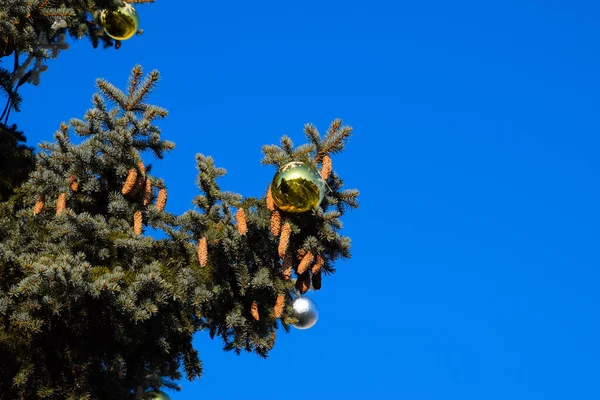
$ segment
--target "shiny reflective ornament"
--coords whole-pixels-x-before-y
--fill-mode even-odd
[[[295,328],[300,329],[308,329],[315,325],[318,319],[318,311],[314,302],[307,297],[298,297],[293,301],[292,306],[292,316],[298,319],[298,322],[292,324]]]
[[[139,18],[135,8],[126,2],[123,6],[121,6],[115,10],[105,9],[101,12],[100,18],[100,22],[104,29],[107,35],[116,40],[126,40],[130,38],[138,31],[139,23]]]
[[[305,212],[318,207],[324,197],[326,186],[324,181],[315,167],[311,164],[300,162],[290,162],[279,169],[272,182],[271,189],[272,198],[276,206],[280,209],[287,212],[298,213]]]

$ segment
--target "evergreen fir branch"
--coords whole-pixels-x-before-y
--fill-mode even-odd
[[[96,85],[103,95],[111,100],[118,105],[121,109],[126,110],[128,109],[128,100],[126,95],[118,88],[107,81],[103,79],[99,79],[96,81]]]
[[[294,150],[293,155],[293,160],[296,161],[301,161],[309,163],[313,162],[312,161],[310,155],[315,149],[314,145],[312,144],[304,144],[300,146],[299,146]]]
[[[346,126],[340,128],[341,120],[335,120],[332,124],[325,138],[323,149],[322,147],[323,154],[334,154],[342,152],[344,148],[346,143],[350,137],[352,133],[352,127]]]
[[[129,96],[128,96],[130,101],[132,100],[134,93],[137,87],[138,87],[139,79],[143,74],[141,65],[137,64],[132,70],[129,79]]]
[[[294,153],[294,145],[292,139],[286,135],[282,136],[280,145],[282,149],[285,153],[287,155],[288,159],[293,159]]]
[[[128,111],[139,110],[144,111],[144,107],[140,107],[140,102],[148,97],[150,93],[154,90],[158,82],[159,78],[159,72],[155,70],[149,73],[138,86],[132,95],[127,103],[127,106],[123,108]],[[135,66],[132,75],[136,74],[138,71],[135,69],[139,67],[141,73],[141,67]]]
[[[265,145],[261,148],[264,155],[263,159],[261,160],[261,164],[266,165],[274,165],[280,167],[286,164],[288,159],[288,155],[286,153],[283,149],[276,145]]]
[[[311,144],[312,143],[315,148],[317,155],[316,162],[320,161],[318,156],[325,154],[322,149],[322,140],[319,132],[315,125],[311,124],[305,124],[304,129],[304,134]]]

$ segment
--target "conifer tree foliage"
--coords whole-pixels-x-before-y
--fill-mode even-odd
[[[47,70],[46,59],[57,57],[60,51],[68,49],[67,37],[77,40],[88,38],[96,49],[101,43],[104,48],[121,48],[121,42],[107,36],[98,20],[102,9],[113,9],[125,3],[152,3],[154,0],[0,0],[0,60],[6,61],[0,66],[0,93],[7,96],[7,104],[0,112],[0,121],[6,124],[11,110],[18,111],[21,100],[18,90],[25,83],[39,84],[41,73]]]
[[[61,51],[68,49],[67,37],[77,40],[88,38],[96,49],[101,43],[104,48],[121,48],[121,42],[106,35],[98,21],[101,10],[115,8],[125,2],[121,0],[0,0],[0,95],[6,102],[0,106],[0,200],[5,200],[12,191],[28,174],[32,165],[32,152],[30,148],[23,145],[24,135],[8,123],[12,111],[19,112],[22,100],[19,90],[26,83],[39,84],[42,73],[47,70],[46,61],[50,58],[56,58]],[[154,0],[124,0],[128,3],[152,3]],[[13,166],[10,170],[5,166]]]
[[[97,81],[99,92],[84,117],[61,124],[52,142],[43,143],[30,178],[19,188],[19,194],[0,206],[0,399],[139,399],[169,388],[177,390],[182,369],[188,379],[198,378],[203,371],[198,352],[192,345],[193,335],[201,330],[221,339],[225,350],[246,351],[265,357],[274,345],[278,328],[287,331],[294,321],[289,300],[311,289],[320,290],[323,276],[334,273],[336,260],[350,257],[350,239],[341,235],[341,218],[348,209],[357,207],[358,190],[343,189],[343,180],[332,167],[331,157],[343,150],[352,130],[337,119],[322,137],[312,124],[305,127],[307,143],[297,147],[284,135],[279,145],[263,146],[263,164],[277,168],[291,161],[303,161],[320,167],[329,189],[319,208],[311,212],[294,214],[275,209],[266,183],[264,198],[253,198],[222,190],[217,180],[227,172],[210,156],[196,155],[199,193],[193,201],[194,207],[182,215],[171,214],[166,206],[168,184],[153,174],[148,154],[160,160],[174,148],[174,143],[163,139],[157,121],[167,116],[166,109],[146,103],[160,76],[156,70],[144,77],[138,65],[133,70],[125,92],[102,79]],[[145,232],[150,228],[164,232],[164,239],[157,239]]]
[[[34,161],[32,148],[24,144],[25,138],[22,132],[18,131],[16,125],[8,127],[0,123],[0,201],[5,201],[22,182],[26,180],[33,167]]]

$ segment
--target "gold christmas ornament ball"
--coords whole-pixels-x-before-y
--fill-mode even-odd
[[[315,325],[317,321],[319,316],[317,308],[313,301],[307,297],[299,297],[293,300],[292,307],[292,316],[298,320],[298,322],[292,324],[295,328],[303,330],[308,329]]]
[[[126,40],[130,38],[138,31],[139,23],[139,18],[135,8],[126,2],[123,6],[121,6],[114,10],[108,9],[104,9],[101,13],[100,18],[100,22],[106,34],[112,38],[118,40]]]
[[[314,166],[310,164],[302,162],[290,162],[279,169],[272,182],[271,189],[272,197],[275,204],[278,208],[286,212],[297,213],[306,212],[319,206],[324,197],[326,186],[324,181],[320,174]]]
[[[145,400],[170,400],[170,398],[168,395],[161,391],[153,391],[151,392],[147,392],[142,398]]]

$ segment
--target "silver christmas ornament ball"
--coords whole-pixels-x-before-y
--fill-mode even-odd
[[[295,328],[300,329],[308,329],[314,326],[318,319],[318,311],[316,306],[310,298],[306,297],[298,297],[293,301],[292,306],[292,316],[298,320],[298,322],[292,324]]]

